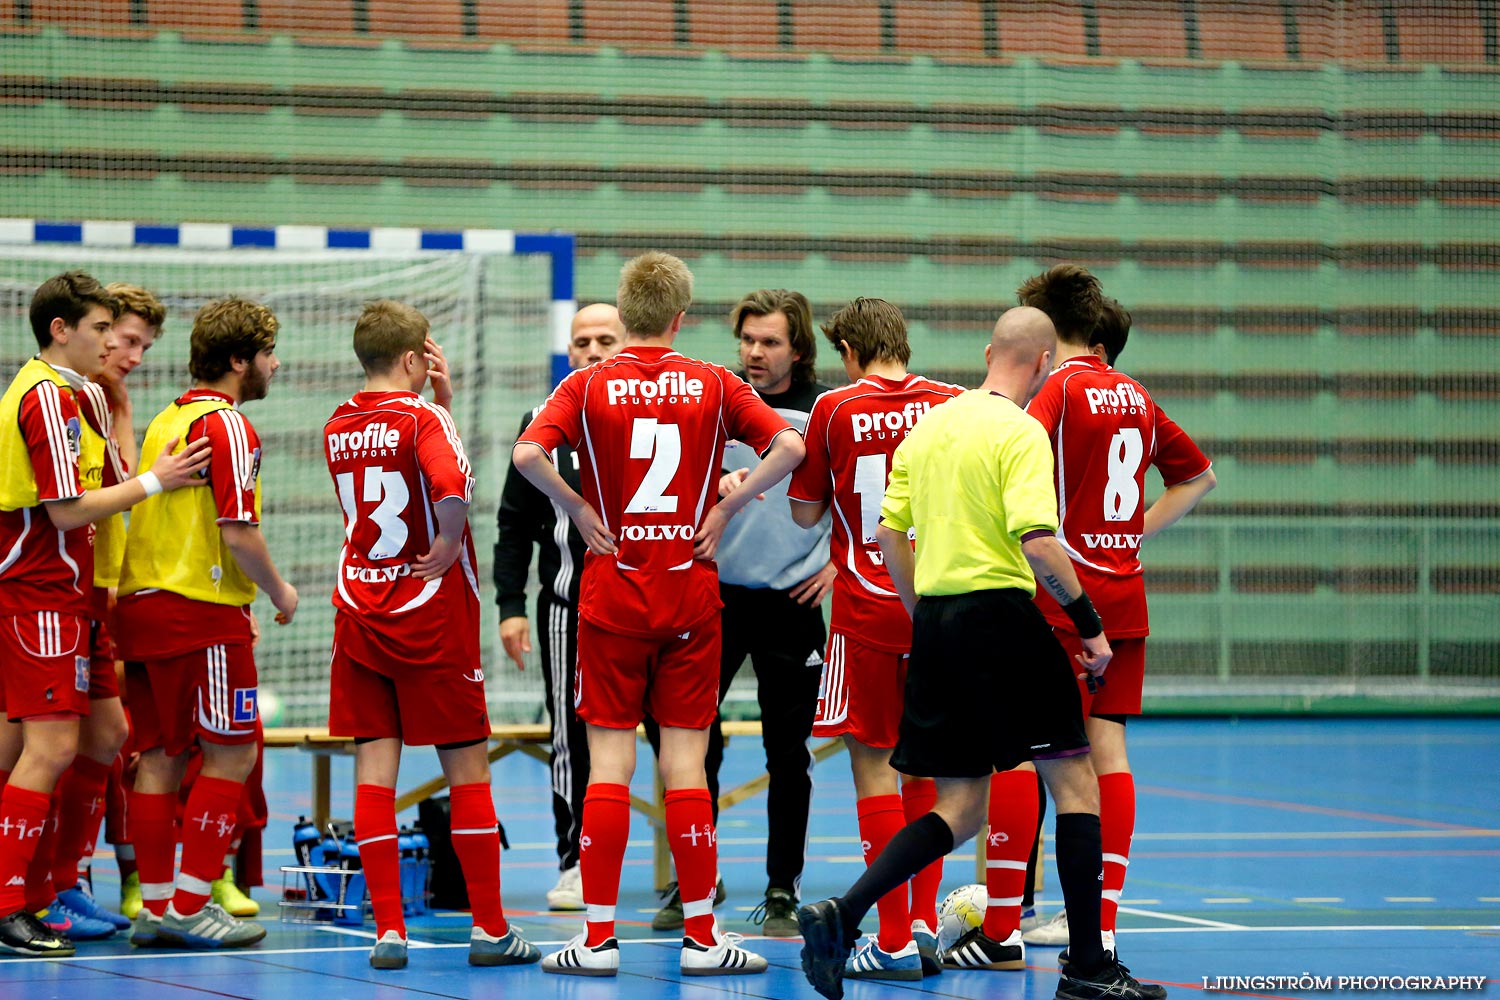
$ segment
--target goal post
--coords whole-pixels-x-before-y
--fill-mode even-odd
[[[542,677],[536,665],[519,673],[498,643],[491,567],[498,505],[511,447],[523,413],[539,403],[567,370],[566,348],[575,311],[573,236],[485,229],[439,230],[190,223],[167,225],[112,221],[60,222],[0,218],[0,367],[13,373],[36,348],[27,315],[30,298],[38,284],[63,270],[84,269],[104,283],[121,281],[142,285],[157,294],[169,310],[162,336],[129,380],[138,438],[152,416],[190,385],[186,362],[193,316],[204,303],[232,294],[268,304],[281,322],[277,349],[282,365],[266,399],[246,406],[246,415],[263,439],[264,528],[273,557],[302,595],[297,619],[285,629],[271,624],[274,613],[263,596],[255,602],[263,636],[257,651],[267,718],[283,724],[319,724],[326,719],[334,573],[342,532],[341,511],[322,456],[320,427],[336,406],[359,388],[363,378],[351,344],[354,323],[365,303],[378,298],[397,298],[423,311],[451,364],[455,394],[453,410],[477,477],[469,518],[480,566],[483,662],[495,722],[535,721],[543,712]]]

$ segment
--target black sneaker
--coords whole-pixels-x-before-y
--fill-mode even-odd
[[[997,941],[987,936],[981,927],[970,928],[953,946],[943,953],[942,964],[945,968],[960,969],[1017,970],[1025,968],[1025,949],[1019,930],[1012,931],[1005,941]]]
[[[1105,952],[1105,962],[1093,973],[1085,973],[1075,964],[1069,964],[1062,973],[1055,995],[1055,1000],[1163,1000],[1168,993],[1163,987],[1143,984],[1134,978],[1126,967],[1120,964],[1112,952]]]
[[[805,976],[817,992],[828,1000],[841,1000],[844,991],[842,981],[846,964],[858,933],[844,909],[841,899],[833,898],[802,906],[797,913],[799,927],[804,940],[801,961]]]
[[[799,931],[797,920],[798,901],[790,891],[779,888],[769,888],[764,899],[751,913],[749,919],[752,924],[761,925],[766,936],[775,937],[795,937]]]
[[[681,930],[684,926],[684,917],[680,892],[677,881],[672,881],[658,894],[666,901],[653,918],[651,926],[653,930],[661,931],[670,930]],[[723,879],[719,877],[716,883],[714,907],[721,905],[726,898],[727,894]]]
[[[0,919],[0,950],[28,957],[69,957],[75,954],[75,948],[70,940],[46,927],[34,914],[24,908]]]

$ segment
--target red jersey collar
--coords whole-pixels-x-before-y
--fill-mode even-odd
[[[195,387],[188,390],[174,401],[179,405],[184,405],[191,402],[218,399],[228,402],[237,408],[237,405],[231,396],[216,390]]]

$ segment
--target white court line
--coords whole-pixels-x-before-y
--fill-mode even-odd
[[[1118,928],[1116,934],[1235,933],[1316,933],[1450,931],[1470,932],[1477,931],[1500,932],[1500,924],[1494,925],[1356,925],[1200,926],[1145,928]],[[0,965],[22,963],[32,965],[42,962],[65,964],[148,960],[163,961],[220,958],[250,958],[279,955],[304,955],[361,951],[351,947],[260,949],[256,948],[184,952],[161,954],[154,951],[114,955],[80,956],[64,959],[40,959],[32,957],[0,958]],[[676,941],[657,939],[628,939],[619,941],[621,946],[634,945],[672,946]],[[425,946],[434,949],[468,948],[468,942],[449,943],[430,943]],[[540,948],[559,948],[567,944],[565,940],[531,942]],[[745,940],[795,940],[791,939],[769,939],[762,936],[747,936]]]
[[[1300,903],[1340,903],[1346,901],[1341,897],[1293,897],[1293,902]]]
[[[346,936],[373,941],[378,939],[376,932],[353,928],[328,926],[314,928],[317,932]],[[426,942],[408,936],[407,942],[410,949],[421,949],[455,947],[455,944],[447,943]],[[465,918],[470,915],[464,913]],[[469,942],[463,942],[465,946]]]
[[[1201,901],[1207,904],[1248,904],[1254,901],[1249,897],[1204,897]]]
[[[1123,906],[1118,907],[1118,912],[1152,917],[1165,920],[1224,930],[1235,930],[1244,929],[1242,925],[1227,922],[1211,920],[1136,908]]]
[[[1400,903],[1427,903],[1436,902],[1435,897],[1425,896],[1411,896],[1407,897],[1399,896],[1384,897],[1385,902]]]
[[[1259,841],[1267,840],[1438,839],[1491,838],[1500,836],[1500,829],[1478,828],[1464,828],[1448,830],[1363,830],[1359,831],[1215,832],[1198,832],[1168,833],[1160,832],[1134,833],[1132,842],[1151,841]]]

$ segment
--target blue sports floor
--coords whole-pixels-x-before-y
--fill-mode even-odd
[[[1500,719],[1457,720],[1145,720],[1131,724],[1130,739],[1139,792],[1139,819],[1118,936],[1122,956],[1140,978],[1166,984],[1177,997],[1201,993],[1220,976],[1483,976],[1494,994],[1500,963]],[[676,936],[651,933],[650,833],[637,816],[622,889],[623,962],[618,980],[545,976],[539,968],[471,970],[465,961],[468,916],[442,913],[411,926],[411,965],[405,971],[376,973],[365,962],[372,932],[276,922],[279,865],[289,862],[291,822],[308,808],[310,758],[289,749],[271,753],[266,773],[273,820],[267,835],[267,890],[256,890],[271,933],[261,947],[232,954],[133,953],[123,940],[81,945],[74,960],[0,960],[0,999],[204,1000],[215,997],[313,1000],[502,997],[550,1000],[815,996],[800,975],[797,941],[751,940],[773,963],[767,976],[680,981]],[[560,943],[581,927],[581,916],[547,915],[543,895],[556,878],[545,768],[515,754],[495,768],[496,801],[512,843],[502,874],[508,913],[535,942]],[[847,761],[839,755],[819,766],[804,899],[836,893],[853,880],[860,866]],[[918,984],[848,983],[850,1000],[889,1000],[921,993],[942,997],[1047,1000],[1056,988],[1055,949],[1032,948],[1025,973],[949,972]],[[721,817],[722,870],[730,891],[719,918],[731,930],[754,932],[745,920],[763,890],[764,799],[751,799]],[[732,741],[726,760],[726,788],[760,771],[758,741]],[[334,814],[351,815],[352,764],[336,760]],[[106,853],[95,862],[97,894],[109,905],[118,900],[112,858]],[[973,880],[972,853],[950,857],[943,891]],[[403,788],[436,771],[431,752],[410,754]],[[1242,985],[1236,996],[1307,996],[1300,989]],[[649,775],[641,772],[637,791],[649,795]]]

